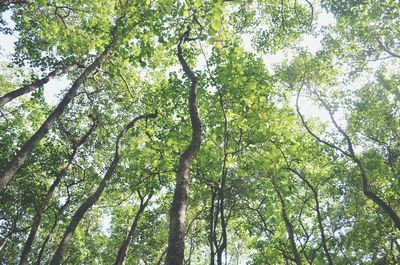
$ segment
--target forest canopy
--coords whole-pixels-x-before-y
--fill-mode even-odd
[[[0,0],[0,257],[2,265],[51,264],[164,264],[168,265],[321,264],[400,264],[400,2],[396,0],[279,0],[90,0]]]

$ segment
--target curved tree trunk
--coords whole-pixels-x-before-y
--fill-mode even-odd
[[[47,83],[55,77],[55,76],[73,71],[77,69],[78,69],[79,65],[77,64],[73,64],[68,66],[58,68],[53,71],[49,73],[44,77],[40,79],[38,79],[34,82],[30,84],[24,86],[20,88],[10,92],[0,97],[0,108],[4,106],[7,103],[18,97],[33,91]]]
[[[191,80],[191,88],[188,99],[189,111],[192,127],[192,138],[190,144],[180,156],[176,179],[175,190],[172,204],[170,212],[170,220],[168,246],[166,260],[166,265],[182,265],[184,260],[184,254],[185,220],[188,201],[190,168],[191,164],[199,149],[201,141],[201,123],[198,112],[196,99],[197,95],[198,82],[197,78],[189,67],[182,54],[181,44],[188,39],[190,32],[190,28],[181,37],[178,46],[178,59],[186,75]]]
[[[80,86],[84,83],[88,76],[90,74],[107,58],[114,47],[116,42],[116,38],[114,34],[111,42],[101,54],[100,56],[96,58],[94,62],[88,66],[80,76],[75,81],[62,100],[58,105],[47,118],[41,126],[35,133],[21,148],[17,153],[11,160],[3,170],[0,174],[0,193],[3,192],[7,185],[19,169],[24,163],[27,158],[32,151],[40,141],[47,133],[51,127],[55,124],[64,111],[75,96]]]
[[[127,130],[133,127],[138,120],[144,119],[155,118],[156,114],[150,114],[146,115],[142,115],[137,117],[125,126],[120,132],[117,138],[115,150],[114,157],[107,171],[95,192],[82,203],[72,217],[70,222],[65,231],[62,239],[59,244],[57,249],[51,260],[50,265],[57,265],[61,264],[64,253],[79,223],[86,213],[97,201],[106,187],[108,182],[111,178],[118,164],[120,158],[120,154],[121,146],[122,139]]]
[[[300,255],[297,249],[297,248],[294,235],[294,231],[293,226],[288,217],[286,209],[286,204],[283,198],[281,193],[278,188],[276,184],[273,176],[272,175],[271,180],[272,182],[275,190],[278,196],[279,200],[281,204],[282,216],[284,220],[289,239],[292,252],[294,256],[295,262],[297,265],[301,265],[302,264]]]
[[[123,265],[125,264],[125,260],[129,249],[129,246],[135,234],[139,220],[153,194],[151,192],[145,201],[143,197],[140,198],[140,205],[138,210],[135,216],[134,220],[132,224],[129,232],[125,239],[120,248],[114,264],[117,265]]]
[[[95,129],[97,124],[96,121],[86,134],[74,145],[73,150],[69,157],[67,164],[57,175],[54,181],[48,190],[45,196],[42,200],[42,202],[33,219],[29,235],[26,241],[21,255],[19,265],[28,265],[28,260],[29,254],[31,250],[33,242],[37,232],[44,212],[55,190],[62,179],[73,167],[73,162],[77,156],[78,150],[88,139],[91,134]]]

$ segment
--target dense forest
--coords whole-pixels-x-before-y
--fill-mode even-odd
[[[0,0],[0,175],[0,261],[2,265],[51,264],[230,265],[259,264],[400,264],[400,2],[395,0],[101,0]]]

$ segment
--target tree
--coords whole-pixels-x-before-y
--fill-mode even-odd
[[[396,1],[305,1],[172,0],[52,1],[31,0],[27,1],[0,1],[0,78],[0,257],[5,264],[183,264],[188,265],[273,264],[399,264],[400,162],[399,121],[399,7]],[[16,39],[14,45],[2,39]]]

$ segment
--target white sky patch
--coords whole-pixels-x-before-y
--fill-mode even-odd
[[[332,13],[328,13],[324,10],[319,10],[320,14],[318,16],[317,24],[319,29],[321,29],[323,27],[329,26],[334,24],[336,21],[333,14]]]
[[[101,224],[101,232],[106,236],[110,236],[111,234],[111,225],[112,215],[109,213],[105,213],[102,215]]]
[[[13,34],[9,35],[2,33],[0,33],[0,51],[6,55],[11,55],[14,51],[15,46],[14,43],[18,40],[19,36],[19,34],[15,32]],[[13,28],[15,27],[15,24],[11,18],[11,11],[7,11],[1,14],[3,18],[6,22],[8,27]]]
[[[316,105],[314,101],[309,98],[310,97],[300,95],[299,100],[299,107],[301,114],[308,118],[313,118],[318,119],[323,122],[329,123],[331,122],[329,114],[326,110],[324,110],[317,105]],[[292,106],[296,106],[296,101],[297,95],[294,95],[291,100],[291,104]]]
[[[46,84],[44,86],[44,95],[46,102],[50,105],[55,105],[60,101],[59,96],[62,90],[71,85],[71,81],[65,76],[60,76],[62,77],[55,78],[50,81]]]

